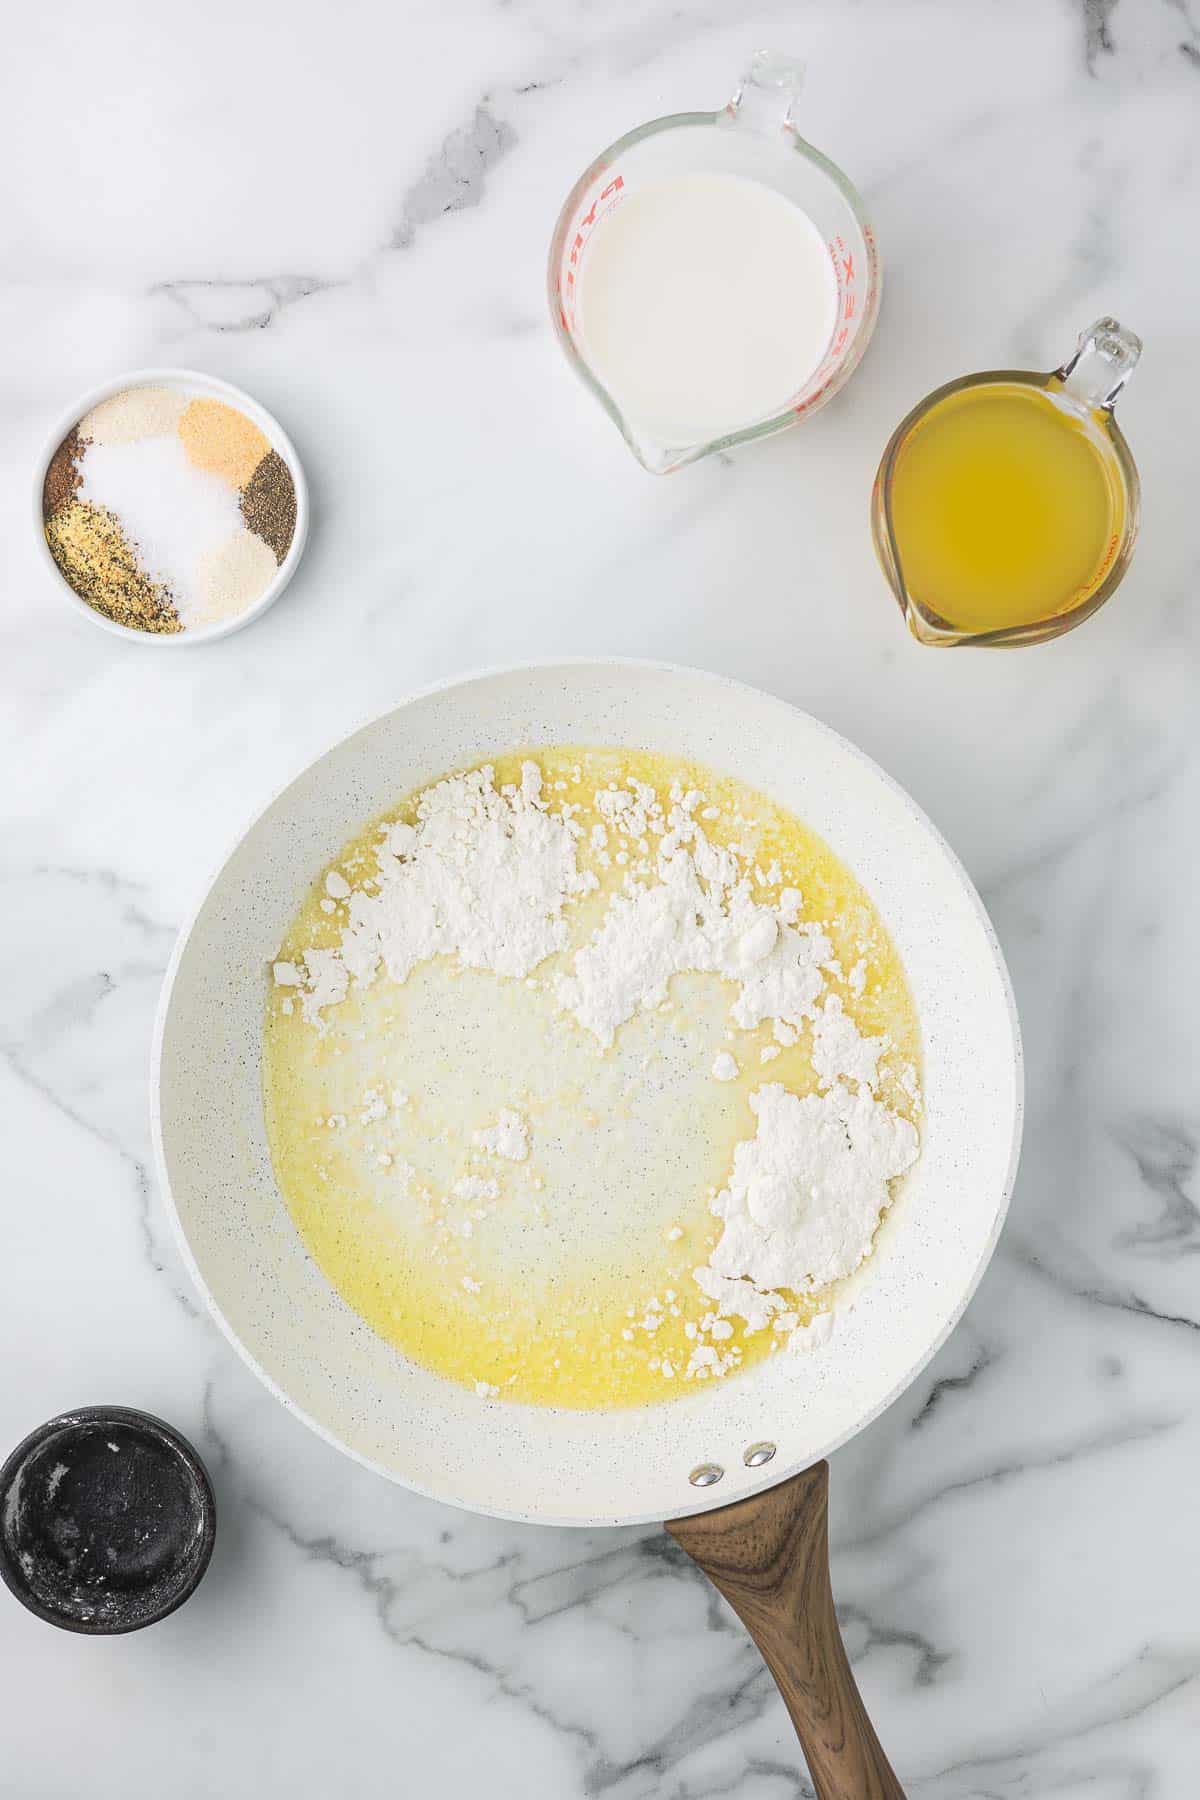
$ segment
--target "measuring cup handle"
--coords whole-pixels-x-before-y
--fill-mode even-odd
[[[1096,321],[1081,334],[1074,355],[1055,373],[1065,391],[1087,408],[1111,410],[1134,370],[1142,351],[1142,341],[1113,318],[1105,317]]]
[[[804,66],[797,60],[775,52],[761,50],[754,53],[747,71],[726,106],[724,116],[727,121],[765,133],[782,131],[794,134],[796,128],[794,112],[803,86]]]
[[[828,1465],[822,1461],[802,1474],[729,1506],[668,1523],[666,1529],[725,1597],[748,1630],[775,1680],[798,1735],[819,1800],[904,1800],[904,1793],[875,1734],[853,1676],[838,1627],[831,1590],[828,1557]]]

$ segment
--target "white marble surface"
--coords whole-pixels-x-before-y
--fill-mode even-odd
[[[0,1102],[6,1170],[0,1285],[0,1442],[68,1405],[113,1398],[164,1413],[195,1437],[212,1465],[223,1517],[213,1572],[183,1613],[130,1640],[78,1641],[39,1624],[0,1593],[0,1793],[5,1800],[286,1795],[782,1800],[809,1793],[779,1700],[733,1619],[654,1531],[585,1535],[500,1525],[415,1499],[354,1468],[281,1413],[201,1316],[169,1240],[148,1162],[146,1072],[153,1005],[176,926],[240,820],[324,742],[415,686],[471,665],[570,651],[662,656],[726,671],[791,697],[858,741],[910,788],[964,857],[990,905],[1013,969],[1029,1055],[1031,1109],[1024,1162],[1006,1238],[964,1325],[915,1388],[835,1460],[835,1582],[861,1685],[908,1790],[922,1800],[1169,1800],[1195,1793],[1200,1661],[1195,1491],[1200,1465],[1200,1104],[1196,1088],[1197,860],[1196,206],[1200,205],[1200,24],[1185,0],[733,5],[731,0],[560,0],[95,6],[69,3],[7,15],[0,85],[0,522],[4,812]],[[829,413],[771,444],[658,481],[640,472],[565,366],[546,323],[541,264],[560,196],[591,154],[626,127],[661,112],[720,103],[759,42],[809,57],[803,129],[859,180],[889,271],[880,331],[860,374]],[[1121,412],[1145,480],[1144,536],[1125,588],[1097,619],[1053,647],[1013,653],[931,652],[909,642],[871,558],[865,507],[876,456],[896,419],[930,385],[975,366],[1058,362],[1084,323],[1108,310],[1145,335],[1148,350]],[[75,394],[124,366],[185,363],[248,385],[288,424],[310,472],[316,526],[297,582],[261,624],[222,644],[168,657],[110,640],[57,605],[29,541],[30,464],[49,421]]]

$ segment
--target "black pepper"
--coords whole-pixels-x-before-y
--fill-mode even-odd
[[[293,539],[297,514],[296,494],[290,470],[278,453],[272,449],[257,464],[241,495],[240,505],[247,527],[265,541],[280,564],[284,561]]]

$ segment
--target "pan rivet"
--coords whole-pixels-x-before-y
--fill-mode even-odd
[[[689,1480],[692,1485],[699,1487],[708,1487],[715,1484],[723,1477],[724,1471],[721,1466],[712,1463],[700,1464],[689,1474]]]
[[[747,1467],[754,1468],[764,1465],[772,1459],[776,1453],[776,1445],[770,1442],[764,1441],[750,1446],[745,1450],[743,1460]]]

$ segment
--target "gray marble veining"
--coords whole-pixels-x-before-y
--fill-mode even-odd
[[[785,694],[860,742],[914,792],[964,858],[990,906],[1013,970],[1029,1057],[1030,1127],[1009,1229],[967,1317],[929,1371],[833,1464],[834,1579],[847,1643],[880,1733],[915,1800],[1189,1800],[1200,1724],[1200,1597],[1192,1503],[1200,1461],[1200,1102],[1197,1093],[1200,548],[1194,507],[1200,175],[1200,18],[1188,0],[1030,0],[954,9],[926,0],[762,4],[456,0],[442,7],[214,2],[202,10],[63,2],[49,26],[35,10],[10,21],[0,82],[1,400],[0,1114],[7,1153],[0,1434],[5,1445],[62,1406],[115,1399],[163,1413],[198,1439],[215,1477],[223,1524],[211,1573],[186,1609],[144,1637],[82,1644],[0,1604],[2,1800],[74,1800],[82,1742],[96,1799],[429,1794],[620,1800],[791,1800],[811,1794],[779,1699],[733,1617],[660,1532],[556,1533],[459,1515],[389,1487],[336,1456],[261,1392],[194,1302],[151,1178],[145,1084],[155,1000],[175,930],[242,821],[322,744],[415,686],[470,665],[555,653],[631,653],[711,666]],[[808,58],[800,128],[860,183],[887,266],[881,328],[859,375],[821,419],[770,444],[656,482],[639,471],[563,363],[544,319],[543,256],[563,192],[606,141],[659,112],[720,105],[760,42]],[[1146,489],[1142,542],[1121,594],[1083,630],[1037,652],[936,654],[909,643],[872,559],[865,519],[873,466],[896,419],[934,384],[973,367],[1059,362],[1083,324],[1111,310],[1146,338],[1146,354],[1120,410]],[[29,544],[28,485],[40,437],[73,395],[124,366],[190,364],[246,384],[280,415],[306,460],[316,517],[304,568],[278,609],[228,644],[163,659],[109,641],[57,608]]]

